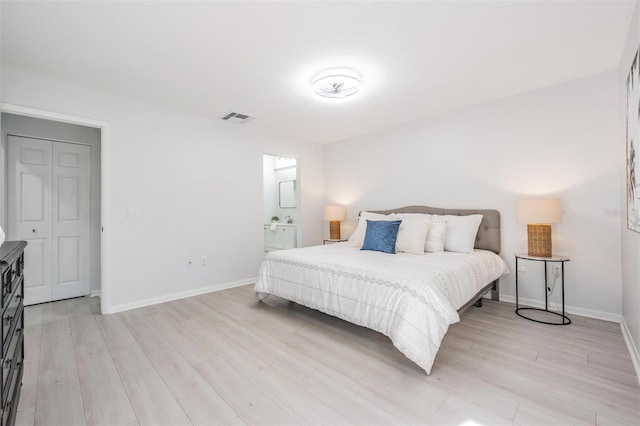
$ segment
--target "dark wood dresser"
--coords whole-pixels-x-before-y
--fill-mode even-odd
[[[1,323],[2,333],[2,380],[0,389],[1,397],[1,408],[2,426],[14,424],[21,390],[24,365],[24,329],[23,308],[24,280],[23,276],[24,264],[24,249],[28,243],[24,241],[6,241],[0,247],[1,305],[2,319]]]

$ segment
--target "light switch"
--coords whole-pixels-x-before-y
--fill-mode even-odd
[[[130,219],[141,219],[142,217],[142,209],[140,208],[128,208],[127,213],[127,218]]]

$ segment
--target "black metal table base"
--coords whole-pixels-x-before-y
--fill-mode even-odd
[[[561,313],[556,312],[544,309],[531,307],[521,307],[516,310],[516,314],[521,317],[532,321],[544,324],[553,325],[567,325],[571,324],[571,320],[568,316]],[[520,312],[524,310],[534,310],[549,313],[557,316],[562,318],[562,323],[555,322],[551,322],[543,321],[526,316]]]
[[[543,257],[527,256],[516,254],[515,258],[516,270],[515,276],[516,304],[516,314],[522,318],[539,323],[551,325],[567,325],[571,324],[571,319],[566,315],[565,308],[564,270],[564,263],[570,260],[568,257],[560,256],[544,258]],[[518,264],[520,259],[532,261],[539,261],[544,263],[544,279],[545,301],[545,308],[523,307],[519,306],[518,274],[519,270]],[[561,313],[549,310],[549,293],[548,274],[547,263],[560,263],[561,275],[561,283],[562,309]],[[563,322],[551,322],[539,320],[525,315],[520,312],[526,310],[534,310],[549,313],[560,317]]]

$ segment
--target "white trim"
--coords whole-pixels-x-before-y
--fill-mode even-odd
[[[596,319],[620,323],[622,319],[622,315],[602,311],[594,310],[573,306],[565,305],[565,312],[569,314],[573,314]],[[518,299],[520,305],[540,308],[544,309],[544,302],[538,300],[519,297]],[[502,301],[515,304],[515,296],[500,294],[500,301]]]
[[[100,297],[101,295],[101,290],[92,290],[89,296],[90,297]]]
[[[103,314],[111,314],[166,302],[182,299],[208,293],[246,285],[256,283],[257,277],[247,279],[213,285],[171,294],[124,304],[113,306],[112,305],[106,313],[103,309]]]
[[[85,125],[91,127],[96,127],[100,128],[105,125],[109,125],[106,122],[84,117],[65,114],[34,108],[11,104],[1,102],[0,107],[3,112],[19,115],[47,119],[62,122]]]
[[[101,225],[104,230],[101,234],[101,308],[102,313],[110,311],[110,292],[111,288],[109,275],[110,271],[110,260],[109,229],[110,219],[109,212],[110,202],[109,171],[110,159],[109,155],[110,149],[110,124],[107,122],[84,117],[71,115],[45,110],[23,106],[5,103],[0,103],[0,111],[19,115],[52,120],[93,127],[101,129]]]
[[[91,144],[80,141],[76,141],[68,140],[57,138],[48,138],[36,136],[32,136],[28,134],[22,134],[7,132],[7,136],[13,136],[17,137],[34,139],[42,141],[51,141],[60,142],[68,144],[80,145],[85,146],[91,146]]]
[[[623,316],[620,324],[622,333],[635,369],[637,379],[640,385],[640,353],[637,348],[632,337]]]

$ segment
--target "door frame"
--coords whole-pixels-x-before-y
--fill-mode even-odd
[[[303,247],[302,243],[303,229],[301,218],[302,218],[302,211],[303,207],[301,186],[302,187],[300,176],[301,176],[301,169],[300,165],[301,161],[299,157],[294,155],[279,155],[267,152],[263,152],[261,158],[261,164],[264,168],[264,162],[263,160],[265,156],[285,158],[294,159],[296,162],[296,191],[295,189],[297,207],[296,208],[296,248]],[[261,180],[262,184],[262,190],[261,190],[263,202],[262,204],[264,210],[264,175]],[[264,211],[262,211],[262,215],[264,218]],[[264,240],[263,245],[264,247]]]
[[[111,292],[110,273],[110,260],[111,256],[109,240],[110,208],[110,183],[109,179],[110,171],[109,167],[110,161],[110,126],[109,122],[83,117],[6,103],[0,103],[0,111],[13,114],[62,122],[101,129],[100,151],[101,155],[101,188],[100,192],[101,204],[101,253],[100,257],[101,271],[101,285],[100,289],[101,303],[101,314],[111,313],[110,296]],[[2,217],[1,223],[6,226],[6,200],[3,196],[0,200]],[[6,188],[6,170],[0,174],[0,188]],[[6,152],[3,152],[2,162],[6,165]]]

